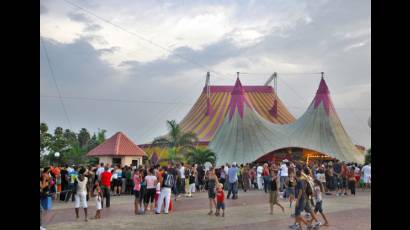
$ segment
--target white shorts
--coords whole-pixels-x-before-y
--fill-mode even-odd
[[[82,206],[84,208],[88,208],[86,197],[87,193],[85,192],[79,193],[77,192],[75,196],[75,208],[80,208],[80,202]]]
[[[364,183],[371,183],[371,176],[369,175],[365,175],[364,178]]]
[[[96,206],[96,210],[101,210],[102,208],[102,198],[97,196],[95,198]]]
[[[191,193],[195,193],[196,187],[195,188],[195,183],[191,184],[189,186],[189,192]]]

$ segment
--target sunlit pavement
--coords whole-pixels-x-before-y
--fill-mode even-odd
[[[135,215],[133,211],[134,197],[128,195],[111,197],[111,207],[102,209],[102,219],[84,222],[84,212],[80,208],[80,218],[76,221],[73,202],[63,203],[56,201],[53,205],[53,209],[43,215],[43,223],[47,230],[79,229],[94,230],[108,229],[112,230],[121,229],[215,229],[245,229],[249,230],[266,229],[291,229],[287,227],[294,222],[290,215],[289,202],[280,198],[280,202],[285,208],[284,214],[279,207],[275,206],[273,215],[269,215],[268,195],[261,191],[251,191],[245,192],[239,191],[239,200],[226,200],[226,208],[225,217],[208,216],[209,204],[206,193],[196,193],[193,198],[182,197],[173,203],[174,210],[167,214],[156,215],[150,210],[144,215]],[[330,223],[329,227],[322,226],[321,229],[336,230],[336,229],[363,230],[371,229],[370,191],[358,191],[356,196],[345,196],[341,197],[331,196],[324,196],[323,207]],[[89,203],[89,217],[95,216],[95,202],[92,198]]]

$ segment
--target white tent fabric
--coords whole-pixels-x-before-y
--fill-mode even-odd
[[[364,157],[357,149],[345,131],[339,119],[331,101],[329,91],[323,77],[315,98],[303,115],[293,123],[282,125],[274,124],[267,121],[256,112],[245,97],[238,88],[242,86],[238,78],[234,89],[235,95],[231,98],[236,102],[230,104],[227,112],[234,114],[231,116],[227,116],[208,147],[217,154],[217,165],[235,162],[240,164],[251,162],[273,151],[284,148],[293,147],[305,148],[323,153],[343,161],[363,163]]]

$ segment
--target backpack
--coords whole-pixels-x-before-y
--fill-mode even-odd
[[[306,184],[306,189],[305,191],[308,197],[312,196],[313,195],[314,187],[313,183],[311,182],[312,181],[306,178],[306,181],[305,179],[307,186]]]
[[[184,173],[185,175],[184,174],[185,178],[188,178],[190,174],[190,172],[191,170],[186,168]]]
[[[171,188],[173,187],[175,182],[174,177],[171,173],[170,173],[165,174],[167,175],[165,179],[164,184],[165,187],[169,187]]]

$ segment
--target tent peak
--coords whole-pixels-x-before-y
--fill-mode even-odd
[[[238,76],[232,91],[231,94],[231,98],[228,109],[229,113],[229,119],[231,120],[237,108],[238,111],[241,118],[243,117],[244,107],[245,104],[250,107],[252,107],[251,106],[246,97],[244,89],[240,81],[239,76]]]
[[[315,109],[323,102],[324,107],[327,114],[328,115],[329,115],[330,107],[331,107],[330,92],[326,83],[322,75],[322,78],[320,82],[319,87],[317,91],[316,95],[314,99],[314,107]]]

